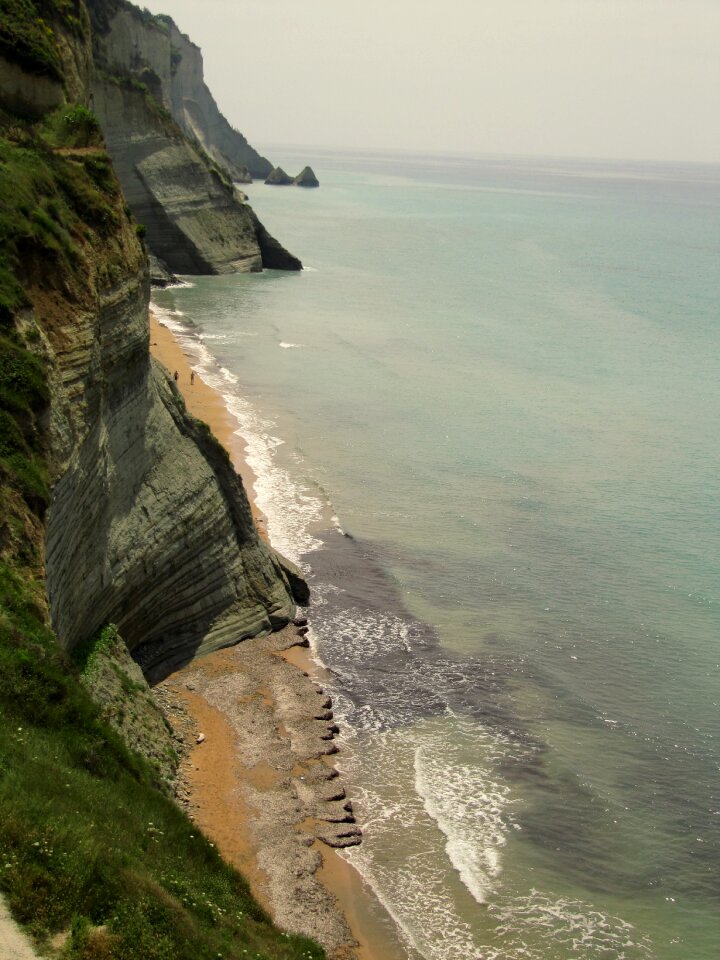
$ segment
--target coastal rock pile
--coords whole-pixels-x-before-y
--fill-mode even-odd
[[[285,929],[319,939],[331,956],[353,958],[351,933],[335,901],[317,875],[323,861],[317,841],[337,849],[360,844],[363,835],[331,759],[338,751],[331,699],[320,686],[280,655],[291,646],[302,645],[307,627],[287,626],[284,630],[247,641],[241,647],[220,651],[190,665],[155,688],[167,702],[185,701],[185,714],[205,714],[219,724],[215,734],[196,746],[178,772],[189,815],[209,833],[222,822],[222,836],[228,838],[223,853],[232,860],[248,842],[254,851],[261,874],[255,878],[277,922]],[[225,771],[224,785],[209,786],[198,771],[199,751],[214,751],[214,763]],[[228,730],[229,752],[221,751],[222,731]],[[168,716],[175,726],[175,710]]]
[[[299,175],[294,179],[294,183],[298,186],[305,187],[319,187],[319,182],[311,167],[309,166],[305,166]]]
[[[264,182],[268,185],[294,185],[304,187],[319,187],[319,182],[311,167],[305,166],[299,175],[295,177],[291,177],[280,167],[274,168],[267,177]]]
[[[264,182],[268,185],[291,185],[295,181],[280,167],[276,167],[269,173]]]

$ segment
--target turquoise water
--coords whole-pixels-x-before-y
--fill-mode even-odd
[[[314,650],[335,676],[335,700],[344,722],[341,760],[365,828],[365,842],[349,855],[394,919],[407,956],[431,960],[608,958],[715,959],[720,949],[720,592],[720,323],[720,168],[326,155],[309,158],[323,184],[318,191],[250,186],[250,198],[262,220],[309,267],[304,273],[209,278],[155,295],[167,323],[194,332],[187,342],[204,374],[222,388],[241,421],[275,545],[310,569],[315,593],[312,615]],[[281,157],[282,166],[300,169],[298,158]]]

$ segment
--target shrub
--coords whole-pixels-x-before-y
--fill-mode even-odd
[[[31,73],[48,76],[59,81],[63,79],[62,63],[58,51],[54,29],[41,15],[40,5],[29,0],[4,0],[0,14],[0,51],[7,59],[16,63]]]
[[[62,124],[67,144],[78,147],[96,144],[100,141],[100,125],[94,114],[83,105],[77,104],[62,112]]]

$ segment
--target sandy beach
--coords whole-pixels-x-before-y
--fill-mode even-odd
[[[180,771],[180,796],[188,812],[228,860],[246,876],[257,898],[281,928],[315,937],[335,960],[402,960],[406,957],[368,907],[371,897],[358,873],[335,850],[361,842],[361,829],[355,822],[352,803],[331,761],[337,748],[331,701],[321,686],[322,679],[307,650],[306,627],[302,620],[270,636],[249,640],[191,663],[155,688],[159,702],[187,747]],[[264,517],[253,502],[253,475],[244,460],[244,442],[237,434],[238,426],[219,394],[192,371],[191,361],[172,332],[150,314],[151,354],[173,373],[190,413],[206,422],[228,450],[248,492],[259,533],[266,538]]]

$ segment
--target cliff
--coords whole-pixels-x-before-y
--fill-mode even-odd
[[[62,106],[61,115],[46,116],[31,132],[22,131],[30,146],[20,147],[7,139],[5,204],[17,207],[14,248],[8,256],[27,307],[15,316],[14,337],[32,337],[46,368],[49,405],[43,419],[52,496],[46,513],[46,574],[51,620],[61,644],[68,650],[88,640],[110,621],[117,623],[130,649],[142,647],[145,666],[156,670],[189,658],[197,650],[211,649],[287,622],[294,610],[289,583],[277,558],[257,536],[244,490],[225,453],[203,425],[188,416],[173,386],[149,360],[147,259],[91,115],[81,107]],[[256,224],[248,210],[248,220],[254,236]]]
[[[282,255],[270,264],[264,260],[250,207],[235,197],[232,186],[181,133],[172,120],[159,109],[156,101],[144,90],[99,72],[93,82],[93,109],[101,123],[108,148],[128,202],[137,220],[145,226],[148,246],[174,273],[186,274],[256,272],[269,265],[281,269],[300,269],[300,263],[279,245]]]
[[[257,536],[244,491],[223,450],[201,424],[189,417],[163,370],[150,366],[147,354],[147,278],[143,272],[137,285],[134,277],[101,292],[98,312],[66,328],[47,330],[60,378],[70,370],[74,404],[64,383],[57,386],[53,400],[57,433],[74,441],[54,490],[47,523],[46,570],[51,619],[61,643],[69,649],[97,633],[106,624],[113,621],[148,673],[157,675],[197,654],[285,624],[294,612],[288,584],[278,562]]]
[[[146,250],[108,156],[97,121],[88,108],[94,71],[89,17],[83,0],[7,0],[0,10],[0,74],[14,81],[0,86],[0,720],[7,735],[0,739],[0,883],[14,915],[41,940],[59,934],[69,957],[240,956],[240,942],[270,957],[298,957],[316,948],[301,938],[282,938],[249,896],[246,886],[156,786],[158,769],[143,759],[140,733],[132,753],[102,718],[79,677],[101,631],[111,621],[148,675],[157,676],[198,654],[286,624],[296,608],[284,563],[257,537],[244,490],[224,451],[203,424],[189,416],[165,373],[151,363],[148,351],[149,276]],[[116,673],[121,688],[143,682],[120,664]],[[107,688],[107,671],[94,680]],[[172,760],[166,743],[161,762]]]
[[[187,274],[261,271],[263,267],[299,270],[302,264],[276,241],[257,230],[257,219],[231,180],[249,178],[242,164],[250,162],[254,171],[268,166],[224,120],[202,78],[202,60],[199,49],[183,36],[169,18],[154,17],[121,0],[91,0],[89,7],[96,28],[93,35],[94,70],[90,103],[102,126],[106,143],[133,214],[145,226],[150,250],[174,272]]]
[[[203,61],[200,48],[181,32],[169,16],[151,16],[125,0],[91,0],[88,4],[95,27],[95,44],[98,57],[112,73],[121,74],[130,72],[153,84],[153,93],[186,134],[197,142],[212,159],[231,174],[233,180],[245,182],[253,178],[265,178],[272,168],[272,164],[253,149],[243,135],[232,127],[222,114],[204,80]]]

